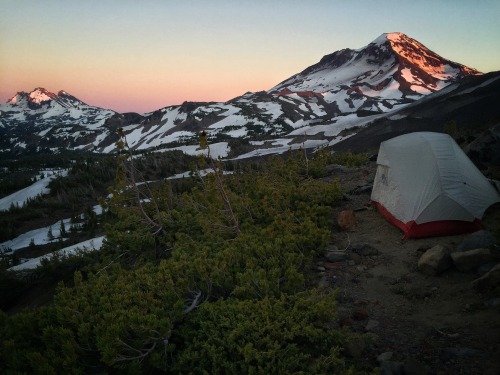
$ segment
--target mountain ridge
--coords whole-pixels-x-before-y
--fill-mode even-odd
[[[402,33],[384,33],[366,46],[356,49],[344,49],[324,56],[321,60],[266,91],[245,94],[225,102],[185,102],[180,105],[164,107],[143,116],[135,113],[120,114],[113,111],[91,106],[62,90],[55,95],[40,87],[29,93],[19,93],[5,105],[0,105],[0,133],[7,128],[14,134],[1,133],[0,150],[21,152],[28,147],[65,148],[102,152],[115,152],[116,128],[123,128],[130,147],[135,150],[180,149],[189,153],[200,153],[198,146],[198,133],[203,130],[209,135],[209,141],[224,151],[219,156],[225,157],[252,156],[265,146],[277,146],[276,153],[288,148],[332,145],[342,140],[347,129],[364,126],[376,120],[468,76],[481,76],[481,72],[443,58],[420,43]],[[18,131],[18,125],[23,125],[23,131]]]

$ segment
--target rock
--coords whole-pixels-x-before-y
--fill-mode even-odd
[[[349,258],[356,264],[360,264],[362,260],[361,256],[358,254],[354,253],[350,253]]]
[[[380,375],[403,375],[404,373],[404,367],[402,363],[398,362],[388,361],[386,361],[381,363],[380,368]]]
[[[484,305],[487,307],[495,307],[500,306],[500,298],[493,298],[484,301]]]
[[[355,227],[357,222],[356,219],[355,214],[353,210],[342,210],[338,215],[337,219],[337,223],[340,229],[345,231],[349,230],[353,231]]]
[[[490,262],[485,264],[484,264],[479,267],[478,266],[477,273],[481,276],[487,273],[488,272],[498,264],[497,262]]]
[[[365,185],[359,186],[352,190],[351,193],[352,194],[356,195],[367,194],[371,194],[371,193],[373,186],[373,185],[369,184],[371,185]]]
[[[461,252],[464,251],[476,249],[481,248],[488,248],[494,245],[496,241],[494,237],[491,232],[485,230],[481,230],[471,234],[466,237],[458,247],[457,250]]]
[[[376,320],[369,320],[366,326],[365,325],[365,330],[367,331],[371,331],[375,328],[379,326],[379,322]]]
[[[329,270],[333,270],[342,268],[342,263],[336,262],[325,262],[323,265],[324,268]]]
[[[446,270],[451,267],[452,263],[450,255],[444,247],[440,245],[436,245],[425,252],[420,258],[418,262],[418,270],[423,273],[429,275],[434,276],[440,274]]]
[[[330,262],[337,262],[344,261],[348,259],[348,256],[345,251],[341,250],[334,250],[332,251],[328,251],[325,255],[326,260]]]
[[[429,375],[432,373],[430,369],[429,368],[412,357],[408,357],[410,358],[407,358],[404,364],[404,374],[407,375]]]
[[[472,282],[472,287],[479,291],[483,291],[500,285],[500,264],[498,264],[494,267],[487,273]]]
[[[494,258],[488,248],[479,248],[477,249],[470,250],[459,252],[455,252],[450,254],[454,264],[457,269],[462,272],[465,272],[477,269],[481,265],[488,263],[494,260]]]
[[[354,244],[351,246],[351,250],[355,253],[359,254],[363,256],[375,256],[379,254],[379,251],[374,247],[366,243],[356,243],[358,244]]]
[[[377,361],[380,363],[388,361],[392,358],[393,354],[393,352],[383,352],[385,353],[381,353],[378,357],[377,355]]]
[[[483,351],[476,349],[464,347],[460,347],[456,348],[445,348],[441,354],[441,357],[444,361],[457,360],[465,358],[478,357],[483,357],[486,355]]]
[[[363,309],[356,309],[358,310],[354,310],[352,314],[352,319],[356,320],[358,321],[367,319],[369,315],[368,311],[367,311]]]
[[[326,173],[331,174],[344,174],[348,173],[352,171],[352,169],[341,165],[335,164],[331,164],[326,166],[325,165],[325,169]]]

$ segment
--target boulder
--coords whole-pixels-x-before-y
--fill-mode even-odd
[[[448,252],[444,247],[440,245],[436,245],[425,252],[420,258],[418,262],[418,270],[423,273],[429,275],[434,276],[440,274],[446,270],[451,267],[452,263],[451,258]]]
[[[477,279],[472,282],[472,287],[478,291],[482,291],[493,288],[500,285],[500,264],[498,264],[484,275]]]
[[[471,234],[464,238],[461,244],[458,246],[457,251],[461,252],[481,248],[488,248],[494,245],[496,241],[492,233],[486,230],[481,230]]]
[[[345,231],[349,230],[353,231],[355,227],[357,222],[356,219],[355,214],[353,210],[342,210],[338,215],[337,219],[337,223],[340,229]]]
[[[481,276],[487,273],[488,272],[498,264],[498,262],[494,261],[496,262],[489,262],[485,264],[483,264],[477,269],[477,273]]]
[[[480,248],[476,249],[459,252],[455,252],[450,254],[452,259],[455,266],[459,271],[464,272],[475,270],[482,265],[494,261],[494,258],[489,248]]]

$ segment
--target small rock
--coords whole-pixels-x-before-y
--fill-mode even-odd
[[[493,299],[486,300],[484,301],[484,305],[488,307],[495,307],[500,306],[500,298],[491,298]]]
[[[331,245],[330,244],[326,250],[326,253],[331,251],[335,251],[339,250],[337,246],[332,244]]]
[[[329,270],[338,269],[342,267],[342,263],[336,262],[325,262],[323,265],[324,268]]]
[[[475,349],[464,347],[459,347],[457,348],[448,348],[444,349],[441,355],[441,358],[446,361],[466,358],[477,357],[483,357],[486,355],[483,351]]]
[[[330,262],[336,262],[343,261],[347,260],[348,256],[345,251],[341,250],[331,250],[333,251],[328,251],[325,255],[326,260]]]
[[[458,247],[457,250],[461,252],[464,251],[476,249],[481,248],[488,248],[494,245],[496,242],[495,238],[492,233],[486,230],[481,230],[471,234],[466,237]]]
[[[371,193],[373,186],[371,185],[362,185],[364,186],[359,186],[353,190],[352,190],[351,194],[357,195],[366,194],[371,194]]]
[[[446,270],[451,267],[452,263],[450,255],[444,247],[440,245],[436,245],[430,249],[425,252],[420,258],[418,262],[418,267],[419,271],[425,274],[433,276],[440,274]]]
[[[483,291],[487,289],[493,288],[500,285],[500,264],[498,264],[484,275],[477,279],[472,282],[472,287],[479,291]]]
[[[479,267],[478,266],[477,273],[481,276],[485,274],[491,270],[491,269],[497,265],[497,262],[491,262],[484,264]]]
[[[388,361],[386,361],[381,363],[380,368],[380,375],[403,375],[404,373],[404,367],[402,363],[398,362]]]
[[[341,165],[335,164],[331,164],[326,166],[325,167],[325,171],[330,174],[336,173],[343,174],[350,172],[352,169],[349,168]]]
[[[376,320],[369,320],[366,326],[365,325],[365,330],[367,331],[371,331],[375,328],[379,326],[379,322]]]
[[[367,319],[369,315],[369,314],[366,310],[362,309],[358,309],[353,311],[352,316],[353,319],[358,321]]]
[[[350,253],[349,258],[354,262],[356,263],[354,264],[358,264],[361,263],[362,259],[360,255],[355,253]]]
[[[357,222],[356,219],[355,214],[353,210],[344,210],[339,213],[337,219],[337,223],[340,229],[345,231],[350,230],[354,230],[355,227]]]
[[[359,254],[363,256],[375,256],[379,254],[379,250],[374,247],[366,243],[356,243],[351,246],[351,250],[355,253]]]
[[[393,352],[383,352],[385,353],[381,353],[378,357],[377,355],[377,361],[380,363],[387,361],[388,361],[392,358],[393,354]]]
[[[318,271],[323,272],[326,270],[324,266],[318,266],[317,269]]]
[[[450,254],[455,266],[459,271],[464,272],[470,271],[475,269],[479,267],[480,265],[488,263],[494,260],[493,256],[488,248],[478,248],[478,249],[456,252]]]

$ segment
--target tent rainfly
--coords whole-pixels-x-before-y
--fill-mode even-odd
[[[470,232],[480,229],[480,222],[486,209],[491,205],[500,201],[500,195],[493,186],[476,167],[451,137],[446,134],[427,132],[417,132],[402,135],[381,143],[377,161],[378,165],[371,197],[372,202],[376,205],[380,213],[404,232],[406,238],[451,235]]]

